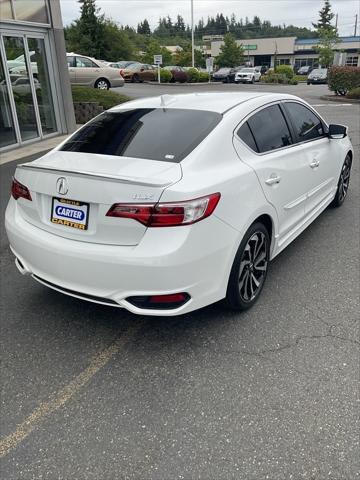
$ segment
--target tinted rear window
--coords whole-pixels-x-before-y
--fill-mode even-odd
[[[130,157],[172,162],[177,163],[187,156],[213,129],[220,121],[222,117],[219,113],[208,111],[159,108],[157,109],[136,109],[118,112],[105,112],[86,125],[67,142],[63,146],[60,150]]]

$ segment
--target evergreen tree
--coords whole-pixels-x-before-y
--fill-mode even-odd
[[[317,23],[312,23],[313,27],[318,31],[324,29],[332,29],[334,28],[331,23],[335,15],[332,11],[331,9],[331,5],[329,0],[325,0],[324,6],[323,7],[319,12],[319,19]]]
[[[319,61],[320,65],[327,68],[327,67],[331,66],[334,60],[336,46],[339,42],[337,28],[331,23],[335,15],[331,9],[331,5],[329,0],[325,0],[324,6],[319,13],[319,21],[312,25],[316,28],[319,39],[319,43],[316,49],[319,54]]]
[[[241,64],[243,59],[243,48],[240,46],[238,46],[232,34],[229,33],[224,36],[224,43],[220,49],[220,53],[215,62],[221,67],[233,67]]]

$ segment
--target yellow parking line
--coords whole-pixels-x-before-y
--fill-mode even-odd
[[[96,373],[107,364],[110,360],[138,331],[144,324],[137,321],[135,325],[131,326],[122,336],[118,338],[106,349],[97,353],[90,362],[89,366],[74,378],[74,379],[61,389],[49,400],[40,404],[21,424],[17,426],[16,430],[0,441],[0,458],[6,455],[12,450],[32,432],[44,419],[64,405],[89,382]]]

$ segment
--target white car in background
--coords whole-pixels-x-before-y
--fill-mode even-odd
[[[254,83],[260,81],[261,77],[261,74],[260,67],[245,67],[235,73],[235,83]]]
[[[240,93],[232,92],[171,95],[135,100],[106,111],[81,128],[56,148],[37,160],[17,166],[12,185],[12,194],[6,212],[6,228],[10,245],[20,272],[59,292],[96,303],[124,308],[136,314],[165,316],[183,314],[223,299],[231,309],[246,310],[257,301],[264,285],[270,261],[307,228],[328,205],[341,206],[348,191],[353,151],[345,126],[328,124],[311,106],[297,97],[288,94]]]

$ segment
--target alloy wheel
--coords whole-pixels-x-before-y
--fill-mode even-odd
[[[268,265],[268,249],[267,240],[264,233],[259,231],[254,233],[249,239],[244,249],[240,264],[238,281],[239,279],[239,291],[241,299],[245,302],[252,302],[261,289],[266,276]]]
[[[343,166],[340,177],[339,184],[339,202],[343,202],[347,194],[347,193],[349,186],[350,177],[351,163],[349,159],[347,158]]]

